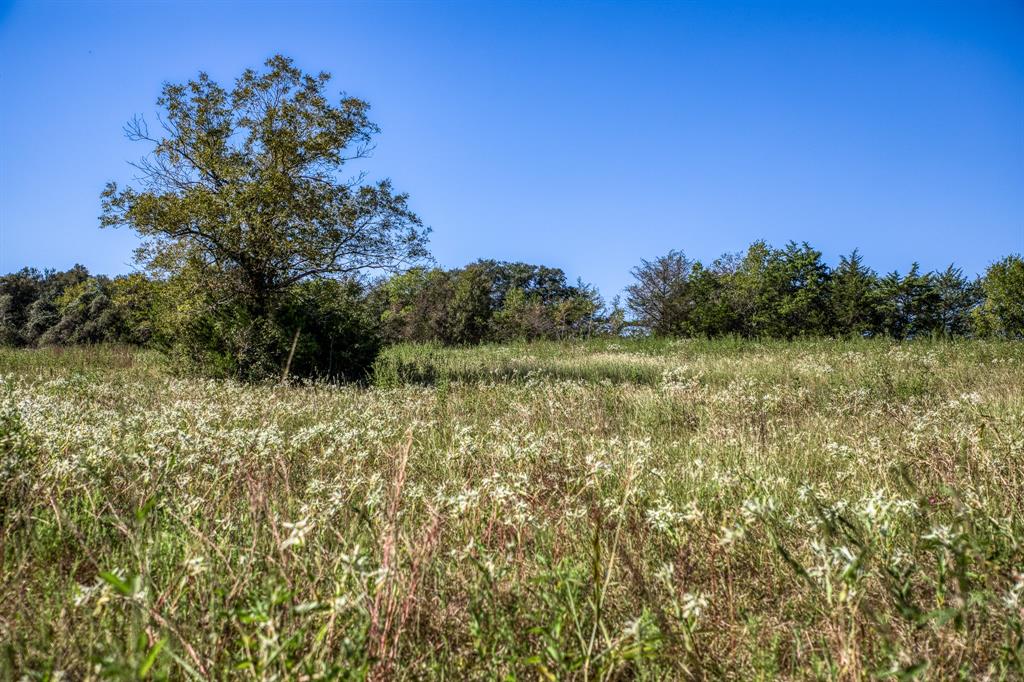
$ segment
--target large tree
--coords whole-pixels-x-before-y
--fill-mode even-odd
[[[840,336],[855,335],[860,336],[876,333],[878,326],[877,293],[878,285],[878,275],[863,263],[863,258],[856,248],[849,256],[841,256],[839,266],[831,273],[830,286],[830,295],[834,333]]]
[[[906,274],[901,276],[898,271],[894,271],[879,280],[878,293],[880,322],[882,330],[890,336],[897,339],[920,337],[941,332],[940,307],[940,299],[932,273],[921,273],[919,264],[915,262]]]
[[[806,241],[799,245],[790,241],[782,250],[773,250],[767,280],[772,290],[761,315],[767,314],[761,328],[768,331],[769,336],[788,338],[804,335],[822,335],[828,333],[832,325],[828,298],[830,277],[830,269],[824,261],[821,252],[813,249]]]
[[[651,261],[644,259],[630,273],[636,281],[626,287],[627,307],[633,314],[637,325],[655,335],[662,336],[683,335],[689,332],[689,319],[694,307],[691,289],[691,279],[696,271],[700,269],[700,264],[690,260],[682,251],[674,250]]]
[[[133,186],[122,188],[111,182],[103,193],[102,226],[130,226],[144,239],[136,257],[148,270],[166,277],[187,273],[187,280],[208,305],[242,307],[246,320],[267,323],[304,281],[351,276],[369,269],[397,269],[426,257],[426,232],[419,218],[408,208],[406,195],[394,192],[388,179],[368,184],[363,173],[348,174],[348,163],[368,156],[377,127],[367,118],[368,103],[342,94],[334,99],[328,91],[330,74],[304,74],[285,56],[273,56],[262,71],[247,70],[227,89],[204,73],[184,84],[165,84],[157,104],[164,110],[155,131],[139,116],[126,127],[128,138],[151,145],[150,153],[135,165],[140,175]]]
[[[978,330],[983,333],[1018,339],[1024,338],[1024,259],[1019,255],[1010,255],[994,263],[989,266],[981,283],[983,291],[983,303],[973,311]]]
[[[943,271],[934,273],[932,278],[937,297],[937,328],[940,333],[948,337],[967,336],[972,332],[972,311],[981,303],[982,293],[981,284],[976,280],[972,281],[963,275],[962,269],[951,264]]]
[[[381,283],[372,296],[374,304],[379,310],[385,339],[389,341],[438,342],[444,344],[466,344],[523,339],[580,337],[594,334],[607,325],[602,302],[596,289],[582,282],[570,285],[561,269],[527,264],[482,260],[461,268],[449,270],[415,268]]]

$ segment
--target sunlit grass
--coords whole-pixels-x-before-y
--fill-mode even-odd
[[[396,346],[379,359],[373,387],[247,385],[168,377],[155,357],[113,349],[1,352],[2,584],[0,591],[0,663],[19,675],[266,678],[641,679],[719,678],[1018,677],[1022,674],[1024,345],[1008,343],[773,342],[599,340],[466,349]]]

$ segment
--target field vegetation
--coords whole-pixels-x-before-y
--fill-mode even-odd
[[[971,276],[955,266],[877,273],[855,250],[833,265],[806,242],[752,242],[746,250],[699,262],[676,249],[635,266],[623,301],[551,266],[485,259],[447,270],[430,259],[429,229],[391,182],[362,168],[378,131],[365,100],[337,93],[328,73],[306,71],[277,54],[223,86],[206,75],[162,85],[153,126],[137,115],[124,130],[144,151],[126,184],[109,183],[101,195],[101,227],[130,229],[140,240],[133,273],[106,278],[77,265],[64,272],[27,267],[0,277],[0,679],[582,679],[999,679],[1024,677],[1024,517],[1024,258],[1011,253]]]
[[[29,679],[162,678],[183,679],[1007,679],[1023,675],[1024,511],[1024,345],[1007,341],[794,341],[604,339],[448,349],[427,345],[394,346],[377,358],[372,385],[256,384],[182,376],[169,371],[162,356],[128,348],[0,349],[0,670]]]
[[[134,272],[111,277],[92,274],[81,264],[64,271],[26,268],[0,276],[0,346],[38,347],[118,342],[160,350],[178,373],[255,382],[283,376],[322,380],[363,381],[382,347],[408,343],[453,346],[645,335],[657,337],[770,339],[878,337],[1024,339],[1024,257],[1009,253],[972,277],[954,264],[928,272],[915,261],[902,272],[876,273],[856,249],[833,265],[806,241],[774,246],[758,238],[745,249],[702,262],[677,249],[633,267],[624,298],[604,299],[596,287],[578,278],[573,284],[560,267],[484,258],[457,268],[439,268],[427,249],[430,230],[388,179],[371,180],[360,164],[369,157],[379,130],[369,117],[369,102],[337,93],[329,72],[303,72],[291,58],[278,54],[224,86],[204,72],[185,82],[163,82],[154,125],[138,114],[123,128],[144,152],[127,184],[109,183],[100,196],[102,227],[128,229],[139,238]]]

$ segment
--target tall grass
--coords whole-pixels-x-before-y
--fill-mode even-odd
[[[1021,597],[1024,592],[1024,345],[992,342],[656,342],[639,340],[456,349],[410,346],[391,348],[377,363],[374,387],[256,386],[170,377],[148,356],[108,350],[0,352],[0,667],[12,677],[262,679],[716,679],[1019,678],[1024,672]]]

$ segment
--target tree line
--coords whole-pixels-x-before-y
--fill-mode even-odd
[[[623,310],[608,310],[595,288],[582,282],[569,283],[562,269],[527,264],[483,260],[456,269],[414,267],[389,277],[317,279],[290,284],[268,317],[254,314],[245,301],[214,301],[187,270],[162,279],[138,273],[113,277],[91,275],[81,264],[66,271],[40,271],[29,267],[0,277],[0,345],[29,347],[110,342],[149,346],[165,352],[181,370],[213,375],[257,379],[277,374],[290,356],[289,371],[292,375],[360,379],[382,345],[404,342],[429,342],[458,345],[525,340],[578,338],[621,332]]]
[[[153,129],[138,115],[124,128],[129,139],[146,147],[129,186],[109,183],[101,195],[101,228],[129,228],[141,238],[135,274],[118,277],[91,276],[81,265],[64,272],[24,270],[0,277],[0,344],[23,346],[117,341],[159,348],[183,371],[256,380],[281,374],[360,379],[382,344],[409,341],[463,344],[642,333],[673,336],[791,337],[818,335],[888,336],[903,339],[924,335],[1024,337],[1024,262],[1015,255],[993,264],[981,279],[971,280],[956,268],[924,274],[916,264],[903,274],[876,275],[855,251],[832,270],[807,243],[775,248],[759,240],[743,254],[725,255],[706,266],[675,251],[635,267],[625,306],[604,302],[594,287],[580,281],[571,284],[559,268],[484,260],[456,269],[431,268],[427,244],[429,230],[387,178],[374,181],[350,166],[369,157],[378,128],[370,119],[368,102],[330,91],[331,74],[302,72],[289,58],[275,54],[259,69],[248,69],[227,86],[202,73],[185,83],[165,83],[156,104],[162,110]]]
[[[802,336],[881,336],[904,339],[926,336],[996,336],[1020,338],[1024,335],[1024,260],[1014,254],[990,265],[983,277],[971,279],[953,264],[941,271],[923,272],[916,262],[903,273],[896,271],[881,275],[866,265],[858,250],[840,258],[837,268],[830,267],[810,244],[790,242],[781,249],[757,240],[744,253],[723,255],[707,266],[677,250],[641,264],[632,271],[635,282],[627,288],[627,303],[639,328],[656,335],[709,337],[731,335],[753,338],[792,338]]]
[[[370,363],[381,345],[405,342],[430,342],[448,345],[641,334],[676,337],[732,337],[789,339],[809,336],[914,338],[934,336],[1024,338],[1024,259],[1014,254],[991,264],[983,276],[971,279],[953,264],[940,271],[924,272],[914,263],[903,273],[876,274],[856,250],[831,268],[809,244],[790,243],[779,249],[757,240],[742,254],[726,254],[706,266],[677,250],[637,265],[623,305],[605,302],[595,287],[583,282],[570,283],[561,268],[485,260],[454,269],[418,267],[374,280],[351,278],[314,280],[291,285],[286,304],[277,307],[272,321],[253,317],[245,305],[208,306],[185,273],[162,279],[136,273],[115,277],[93,276],[80,264],[66,271],[23,270],[0,277],[0,343],[14,347],[118,342],[156,347],[175,357],[181,364],[221,375],[269,375],[278,371],[294,340],[294,373],[355,377]]]

